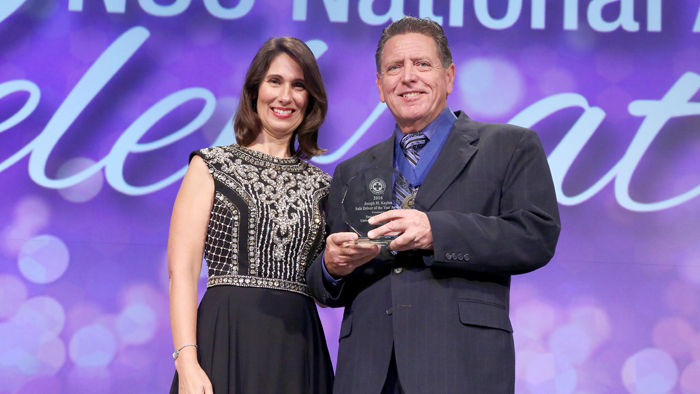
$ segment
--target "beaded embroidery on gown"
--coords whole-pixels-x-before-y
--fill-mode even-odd
[[[208,269],[207,290],[198,308],[197,329],[198,357],[200,364],[211,380],[215,394],[331,393],[333,381],[333,372],[321,324],[305,280],[306,269],[321,251],[325,240],[325,219],[322,211],[330,186],[330,177],[316,167],[297,158],[278,158],[235,145],[207,148],[191,153],[204,159],[215,182],[215,193],[208,229],[204,255]],[[171,388],[171,394],[177,394],[178,377],[176,372]]]

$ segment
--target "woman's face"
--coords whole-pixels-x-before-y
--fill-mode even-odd
[[[276,138],[284,138],[290,136],[303,120],[308,102],[308,94],[305,83],[303,73],[299,65],[290,57],[286,54],[280,54],[272,62],[259,87],[257,102],[257,112],[262,122],[263,131]]]

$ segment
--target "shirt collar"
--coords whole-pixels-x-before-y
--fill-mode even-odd
[[[445,107],[437,117],[422,130],[420,130],[429,140],[433,139],[436,133],[442,124],[449,122],[450,127],[446,129],[448,133],[451,127],[457,119],[457,118],[447,104]],[[401,130],[396,123],[394,131],[397,141],[401,140],[405,134],[401,132]]]

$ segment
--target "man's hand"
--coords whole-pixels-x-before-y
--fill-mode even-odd
[[[342,277],[348,275],[356,268],[368,262],[374,258],[379,254],[380,250],[379,246],[369,243],[364,243],[354,244],[358,238],[358,234],[347,232],[331,234],[327,239],[324,257],[325,265],[328,273],[335,277]]]
[[[368,236],[372,238],[384,235],[399,234],[399,237],[392,241],[389,247],[391,250],[402,251],[416,249],[433,250],[433,240],[431,226],[427,215],[423,212],[413,209],[396,209],[384,212],[369,219],[369,223],[373,225],[378,223],[389,222],[369,232]]]

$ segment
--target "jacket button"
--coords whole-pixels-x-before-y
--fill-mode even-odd
[[[464,254],[464,261],[469,261],[470,259],[469,255],[468,254]]]
[[[461,253],[460,252],[457,256],[457,259],[461,261],[464,259],[464,255]]]
[[[402,273],[403,269],[402,267],[397,267],[393,269],[393,271],[395,274],[399,274]]]
[[[451,255],[450,253],[446,253],[445,256],[445,257],[447,260],[451,260]]]
[[[390,308],[386,310],[386,314],[390,316],[394,313],[393,312],[391,308]]]

